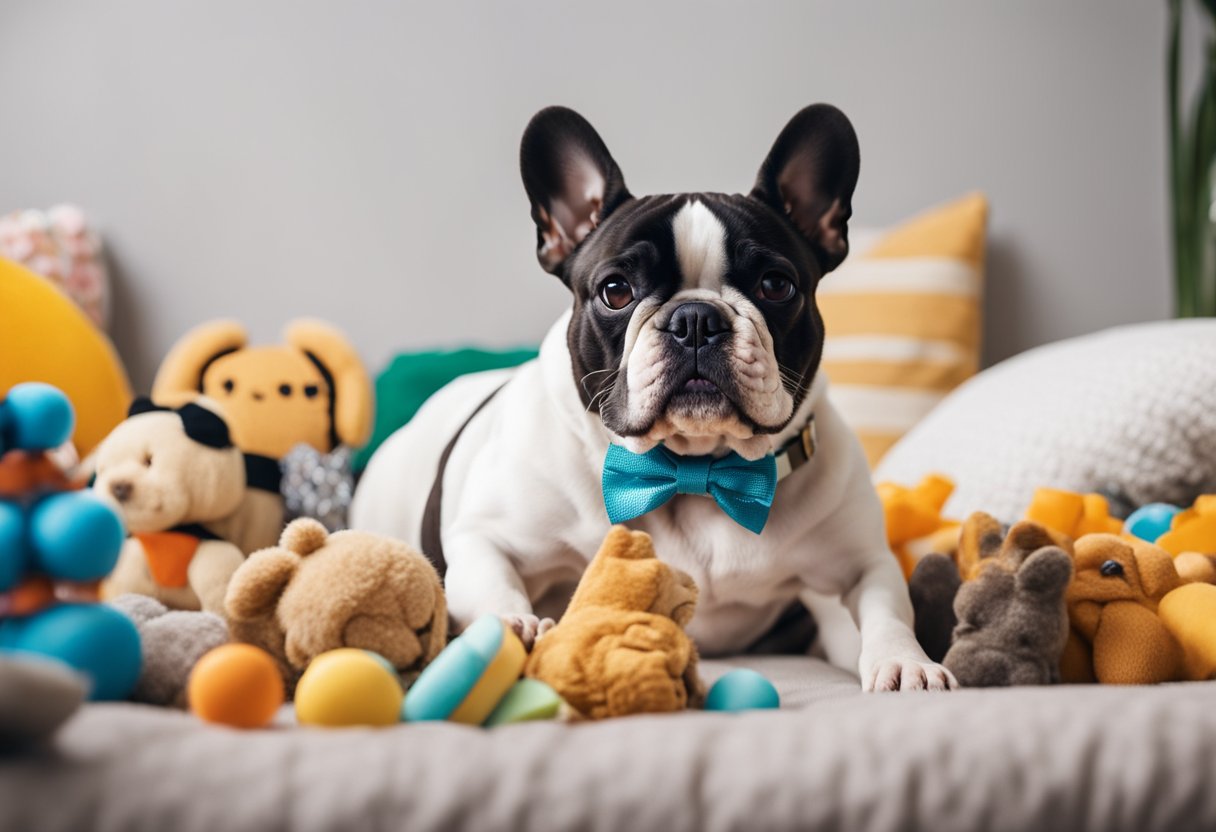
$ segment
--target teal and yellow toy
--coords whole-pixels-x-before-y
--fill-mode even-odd
[[[15,659],[24,654],[38,654],[65,662],[89,680],[91,700],[126,699],[139,677],[142,660],[139,634],[132,622],[116,610],[96,602],[98,583],[114,568],[126,533],[116,512],[90,492],[77,490],[46,453],[67,441],[74,427],[74,414],[65,394],[48,384],[28,383],[14,386],[0,404],[0,652]]]
[[[475,621],[424,669],[404,698],[401,717],[407,721],[426,721],[447,720],[470,725],[482,725],[519,679],[527,657],[526,651],[518,637],[497,616],[487,615]]]

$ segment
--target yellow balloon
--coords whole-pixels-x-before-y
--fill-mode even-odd
[[[48,280],[15,263],[0,258],[0,398],[15,384],[30,381],[41,381],[58,387],[66,394],[75,409],[76,425],[73,441],[83,458],[124,418],[131,399],[131,391],[124,369],[110,341],[72,301]]]
[[[299,680],[295,695],[296,716],[300,724],[320,727],[385,726],[399,723],[404,693],[397,677],[386,660],[368,651],[352,648],[339,648],[322,654],[312,661]]]

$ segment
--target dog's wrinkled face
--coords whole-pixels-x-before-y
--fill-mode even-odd
[[[543,266],[560,277],[575,296],[568,340],[576,383],[584,403],[624,445],[639,453],[661,443],[681,454],[715,453],[730,448],[752,459],[774,450],[771,438],[789,424],[818,370],[824,329],[815,301],[816,284],[847,254],[847,224],[860,159],[855,133],[844,115],[827,104],[804,109],[786,126],[763,165],[754,188],[748,196],[700,193],[634,198],[626,189],[622,174],[593,128],[579,115],[562,107],[543,110],[527,126],[521,150],[521,168],[538,230],[538,255]]]

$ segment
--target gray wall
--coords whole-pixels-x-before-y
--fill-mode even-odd
[[[186,327],[213,316],[240,316],[260,339],[273,339],[291,316],[319,313],[349,330],[374,367],[400,348],[475,342],[503,345],[536,341],[566,301],[563,288],[535,265],[532,230],[515,162],[520,131],[533,111],[555,101],[579,108],[601,130],[634,191],[743,190],[786,118],[809,101],[834,101],[854,119],[864,162],[854,210],[858,224],[882,225],[973,188],[989,193],[993,206],[987,357],[994,360],[1042,342],[1119,323],[1163,317],[1170,311],[1166,228],[1163,71],[1165,3],[1146,0],[1036,0],[1032,2],[682,2],[532,3],[115,0],[106,3],[2,0],[0,16],[0,209],[74,201],[93,214],[109,240],[117,272],[116,339],[138,386],[147,386],[160,356]]]

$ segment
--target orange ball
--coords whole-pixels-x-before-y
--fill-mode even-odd
[[[187,689],[190,708],[194,714],[205,721],[240,728],[259,728],[268,724],[285,700],[283,681],[274,659],[265,651],[253,645],[234,643],[220,646],[208,652],[198,661],[191,674]]]

